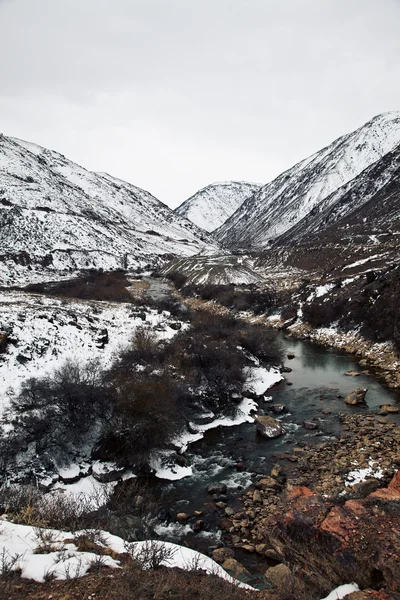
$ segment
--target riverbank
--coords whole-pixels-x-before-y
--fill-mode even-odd
[[[281,570],[286,578],[294,576],[299,567],[299,559],[293,556],[293,547],[297,547],[298,555],[308,556],[308,567],[302,566],[302,572],[308,586],[312,579],[319,582],[316,594],[324,589],[321,583],[320,550],[316,542],[315,553],[309,545],[313,535],[312,528],[328,515],[333,508],[361,501],[372,493],[382,491],[383,497],[389,500],[384,491],[393,479],[400,464],[400,427],[389,417],[383,417],[372,412],[362,414],[340,415],[344,432],[340,439],[325,442],[316,447],[306,443],[282,454],[276,453],[276,463],[269,472],[259,476],[257,482],[243,495],[241,508],[233,510],[228,505],[224,510],[222,525],[235,556],[254,556],[254,563],[267,556],[270,564],[281,564]],[[362,538],[354,541],[354,552],[360,552],[365,545],[375,545],[377,564],[380,551],[387,554],[388,536],[376,536],[379,528],[397,531],[400,518],[397,495],[392,505],[383,507],[372,501],[368,528],[364,528]],[[371,585],[366,579],[354,579],[354,565],[350,560],[339,576],[336,572],[327,581],[327,587],[354,580],[360,585]],[[283,544],[276,531],[286,523],[284,514],[307,509],[307,515],[287,533]],[[358,527],[356,519],[365,517],[362,511],[352,518],[350,525],[337,522],[330,534],[339,538],[338,548],[349,540],[347,528]],[[390,561],[390,590],[400,583],[398,576],[399,559],[391,555],[384,560]],[[326,542],[325,561],[329,562],[330,545]],[[309,528],[308,536],[298,531],[302,527]],[[398,540],[392,540],[393,548],[398,548]],[[267,578],[273,572],[266,571]],[[318,518],[314,513],[318,507]]]

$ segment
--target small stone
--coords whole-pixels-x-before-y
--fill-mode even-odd
[[[261,555],[265,555],[265,554],[268,549],[268,545],[263,543],[259,544],[258,543],[255,547],[255,551],[259,554]]]
[[[385,412],[388,413],[396,414],[399,413],[399,408],[389,403],[387,403],[383,405],[380,405],[380,409]]]
[[[234,515],[235,515],[235,511],[231,507],[227,506],[224,511],[226,516],[231,517]]]
[[[366,394],[368,390],[366,389],[368,388],[358,388],[356,389],[346,396],[345,401],[346,405],[355,405],[366,404],[365,399]]]
[[[227,486],[225,484],[221,483],[212,483],[207,486],[206,491],[207,489],[208,494],[226,494],[227,490]]]
[[[270,410],[275,413],[281,413],[285,411],[286,409],[285,405],[283,404],[273,404],[269,406],[269,408]]]
[[[247,544],[242,546],[242,549],[246,551],[246,552],[253,553],[255,552],[255,546],[250,544]]]
[[[196,533],[198,533],[204,529],[205,525],[205,524],[204,520],[196,520],[191,526],[192,530]]]
[[[293,352],[289,352],[287,355],[287,357],[290,361],[291,360],[295,358],[295,354]]]
[[[303,421],[303,422],[302,426],[307,429],[309,430],[313,430],[317,429],[318,425],[318,424],[312,421]]]
[[[280,563],[280,557],[276,551],[272,548],[267,548],[264,553],[266,557],[276,561],[279,561]]]
[[[182,512],[176,515],[176,518],[179,523],[186,523],[186,522],[190,517],[191,516],[186,513]]]
[[[262,499],[261,492],[257,489],[255,489],[253,495],[253,502],[256,503],[262,503]]]

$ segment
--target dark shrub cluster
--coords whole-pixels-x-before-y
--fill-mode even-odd
[[[400,349],[400,267],[391,267],[379,274],[370,272],[348,286],[337,286],[330,295],[315,299],[308,304],[303,304],[303,316],[314,327],[328,326],[335,322],[343,329],[348,330],[359,328],[361,334],[373,341],[393,341]]]
[[[79,452],[83,456],[118,462],[119,466],[139,468],[144,472],[148,471],[150,453],[157,449],[165,449],[173,437],[180,433],[187,420],[207,408],[217,414],[232,414],[238,406],[234,399],[241,391],[244,379],[244,366],[251,364],[249,354],[254,355],[267,364],[281,363],[281,352],[274,338],[275,333],[234,319],[207,312],[190,312],[190,327],[184,327],[170,341],[160,342],[152,331],[143,327],[137,329],[130,345],[107,371],[102,371],[98,363],[92,362],[83,366],[76,362],[68,361],[50,376],[29,379],[12,403],[13,422],[11,432],[0,436],[0,469],[3,475],[12,472],[20,459],[31,473],[51,470],[57,465],[70,462]]]
[[[117,302],[133,302],[132,296],[126,288],[129,284],[123,271],[116,271],[104,273],[99,271],[93,271],[79,277],[60,282],[32,284],[24,288],[31,292],[45,293],[49,295],[88,300],[110,301]]]
[[[256,314],[264,313],[277,304],[277,295],[275,290],[271,288],[261,289],[254,285],[249,286],[221,285],[217,285],[209,284],[205,285],[185,284],[181,289],[181,293],[186,297],[199,297],[206,301],[213,300],[226,307],[239,311],[243,311],[250,310]]]

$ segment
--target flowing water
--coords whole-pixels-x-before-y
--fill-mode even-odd
[[[349,413],[367,411],[385,403],[395,403],[400,401],[399,394],[384,387],[377,379],[367,375],[353,377],[344,375],[346,371],[360,371],[359,365],[351,357],[341,352],[290,338],[283,333],[277,332],[277,337],[283,345],[285,356],[292,351],[296,357],[285,362],[293,371],[284,375],[285,379],[268,392],[274,403],[285,404],[286,412],[278,416],[284,426],[286,434],[278,438],[267,440],[258,435],[254,424],[248,423],[232,427],[224,427],[206,432],[203,439],[190,446],[187,453],[193,468],[193,475],[176,482],[163,482],[159,480],[154,485],[154,491],[159,503],[171,517],[171,522],[165,521],[157,526],[157,531],[169,538],[203,551],[218,537],[215,526],[218,511],[207,513],[202,517],[206,522],[206,531],[196,536],[188,526],[175,524],[174,517],[179,511],[191,513],[195,510],[201,510],[204,503],[211,503],[205,487],[212,482],[222,482],[227,485],[230,505],[235,505],[235,497],[239,497],[245,488],[252,484],[257,474],[268,473],[277,460],[276,454],[292,450],[293,446],[305,442],[317,445],[341,434],[341,426],[338,417],[339,412]],[[344,396],[357,387],[367,387],[367,407],[348,407],[344,402]],[[318,426],[317,430],[307,430],[302,426],[303,420],[317,419]],[[259,402],[259,414],[269,414],[267,402]],[[236,467],[237,461],[241,461],[243,470],[239,472]],[[322,414],[322,410],[330,410],[331,414]]]

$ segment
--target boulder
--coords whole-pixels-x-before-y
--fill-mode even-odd
[[[357,388],[345,397],[345,403],[348,405],[355,405],[366,404],[365,399],[366,394],[368,390],[366,389],[368,388]]]
[[[270,581],[275,589],[282,592],[285,590],[290,589],[293,578],[290,570],[285,564],[280,564],[273,567],[269,567],[265,573],[266,578]]]
[[[281,425],[278,421],[273,418],[269,416],[256,416],[255,421],[257,430],[263,437],[268,438],[274,438],[278,437],[283,434],[283,430]]]
[[[220,564],[224,563],[225,561],[229,559],[234,558],[234,553],[232,549],[224,547],[220,548],[216,548],[212,553],[212,557],[214,561]]]
[[[226,494],[227,490],[227,486],[225,484],[221,483],[212,483],[208,485],[206,489],[208,494]]]
[[[313,430],[317,429],[318,425],[316,422],[307,420],[305,421],[303,421],[303,427],[309,430]]]
[[[229,558],[223,562],[222,567],[234,577],[239,580],[244,579],[250,578],[251,576],[248,570],[241,564],[233,558]]]
[[[295,358],[295,354],[293,352],[289,352],[287,355],[287,357],[290,361],[291,360]]]

